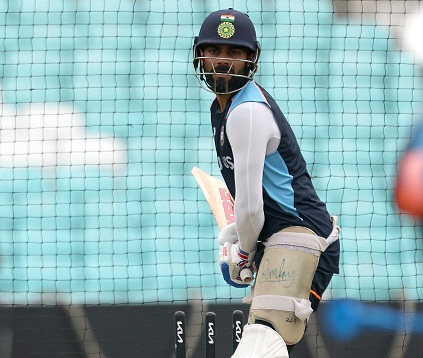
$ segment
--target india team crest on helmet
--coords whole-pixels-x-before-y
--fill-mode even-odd
[[[221,15],[221,22],[219,25],[217,30],[218,34],[221,38],[228,39],[232,37],[235,33],[235,28],[233,24],[234,20],[235,20],[235,16],[231,15],[223,15],[225,14]]]

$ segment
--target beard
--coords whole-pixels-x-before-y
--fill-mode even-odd
[[[215,78],[213,74],[205,74],[205,79],[208,85],[213,92],[225,94],[226,93],[236,92],[245,86],[249,80],[246,76],[247,76],[247,71],[242,71],[244,72],[239,75],[243,77],[233,76],[233,72],[227,67],[216,67],[215,71],[218,73],[222,73],[226,74],[227,73],[232,76],[229,80],[225,78]]]

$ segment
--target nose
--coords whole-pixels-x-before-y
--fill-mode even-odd
[[[223,51],[217,59],[217,63],[220,64],[228,64],[230,60],[228,54],[224,52]]]
[[[217,72],[226,73],[231,66],[231,65],[228,59],[221,57],[217,58],[216,58],[213,64],[213,66]],[[221,56],[224,56],[222,53]]]

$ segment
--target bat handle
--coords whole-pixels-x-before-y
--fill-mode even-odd
[[[240,272],[240,277],[242,281],[248,284],[253,280],[253,272],[251,268],[247,267],[244,267]]]

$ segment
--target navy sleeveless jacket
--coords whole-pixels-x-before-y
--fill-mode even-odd
[[[245,102],[259,102],[267,104],[272,112],[281,134],[281,140],[277,151],[270,155],[266,156],[263,174],[263,193],[265,222],[258,239],[264,241],[273,234],[289,226],[301,226],[309,228],[318,235],[325,238],[329,236],[332,230],[332,223],[325,204],[320,200],[314,188],[303,157],[295,136],[285,117],[272,96],[254,81],[250,81],[248,85],[234,95],[228,103],[223,112],[219,112],[219,105],[216,98],[212,104],[211,109],[211,119],[219,167],[225,182],[232,196],[236,198],[234,177],[232,149],[226,134],[226,125],[229,114],[237,106]],[[330,246],[322,256],[320,262],[329,272],[338,272],[339,252],[339,241]]]

